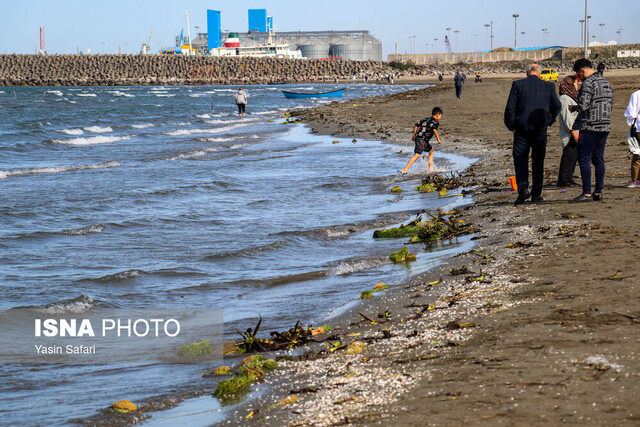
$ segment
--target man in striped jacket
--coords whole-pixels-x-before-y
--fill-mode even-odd
[[[590,61],[585,57],[574,62],[574,69],[579,79],[583,82],[579,93],[577,106],[570,107],[571,111],[577,111],[579,114],[572,128],[574,139],[578,141],[579,157],[578,156],[583,185],[582,194],[572,201],[577,202],[597,201],[602,200],[602,193],[605,171],[604,150],[611,127],[610,125],[614,90],[611,83],[594,70]],[[595,188],[592,194],[591,181],[591,162],[595,169]]]

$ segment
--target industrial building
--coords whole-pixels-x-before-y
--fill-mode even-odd
[[[308,31],[280,32],[273,34],[273,17],[267,15],[266,9],[248,9],[248,32],[237,32],[242,46],[249,46],[266,44],[271,31],[275,44],[287,43],[292,50],[299,50],[304,58],[316,59],[337,57],[349,60],[365,60],[382,61],[382,42],[365,30],[355,31]],[[219,48],[230,34],[221,32],[221,11],[207,10],[207,33],[198,33],[191,43],[194,50],[201,54],[205,54],[215,48]]]

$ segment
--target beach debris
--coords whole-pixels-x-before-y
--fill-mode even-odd
[[[427,183],[423,184],[414,188],[415,191],[418,191],[422,193],[430,193],[436,191],[436,188],[430,183]]]
[[[509,244],[505,247],[513,249],[523,248],[527,248],[535,246],[540,246],[532,242],[526,242],[521,240],[521,241],[516,242],[511,244]]]
[[[373,297],[372,291],[368,290],[367,291],[363,291],[361,294],[360,299],[368,299]]]
[[[443,189],[439,191],[438,194],[439,197],[443,197],[448,196],[448,193],[446,189]]]
[[[246,419],[250,419],[251,418],[259,413],[259,409],[258,409],[248,412],[250,413],[245,416]]]
[[[229,375],[230,373],[230,368],[227,366],[221,366],[217,368],[212,372],[212,375]],[[205,376],[205,374],[202,375]]]
[[[405,246],[401,249],[391,254],[389,258],[394,263],[407,262],[416,260],[416,255],[414,254],[409,253],[408,249]]]
[[[121,400],[116,402],[112,403],[112,408],[117,411],[123,413],[125,413],[133,411],[137,411],[137,406],[131,402],[127,400]]]
[[[395,193],[400,192],[402,192],[403,191],[401,187],[399,186],[394,186],[391,190],[391,192]]]
[[[248,391],[252,383],[258,379],[252,372],[246,371],[241,376],[237,376],[220,382],[217,386],[213,394],[213,396],[222,400],[226,400]]]
[[[373,238],[396,238],[405,237],[410,235],[414,235],[421,231],[426,224],[415,220],[405,225],[403,223],[399,228],[394,228],[379,230],[374,231]]]
[[[444,189],[449,190],[461,187],[464,185],[462,178],[462,176],[454,172],[449,175],[429,175],[423,179],[423,185],[429,184],[439,192]]]
[[[311,330],[312,337],[313,336],[314,336],[322,334],[331,330],[331,327],[327,325],[325,325]]]
[[[322,389],[320,388],[322,387],[314,386],[310,386],[294,390],[290,390],[290,394],[296,394],[311,393],[315,393]]]
[[[310,325],[306,328],[302,327],[299,321],[295,326],[287,331],[281,332],[274,331],[270,333],[270,339],[260,338],[257,337],[262,320],[261,316],[255,329],[248,328],[244,333],[237,331],[243,338],[243,342],[238,345],[239,353],[261,352],[292,348],[299,345],[305,344],[312,341],[313,336],[312,331],[314,328]]]
[[[298,396],[294,395],[290,395],[290,396],[282,400],[274,406],[281,406],[286,405],[297,402],[298,400]]]
[[[362,353],[366,348],[366,344],[360,341],[356,341],[349,343],[345,351],[345,354],[348,354],[353,355]]]
[[[466,265],[464,265],[460,268],[450,268],[450,273],[452,276],[465,275],[475,275],[476,273],[468,269]]]
[[[333,142],[333,144],[337,144],[341,142],[338,140],[333,140],[332,144]]]
[[[388,284],[387,286],[384,282],[378,282],[374,287],[372,292],[377,292],[385,290],[388,288]]]
[[[201,357],[208,356],[213,354],[213,350],[209,338],[207,340],[196,342],[182,346],[178,351],[178,355],[181,357]]]

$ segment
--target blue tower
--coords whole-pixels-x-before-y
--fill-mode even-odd
[[[211,10],[207,9],[207,22],[208,44],[208,49],[209,51],[213,49],[218,48],[222,46],[221,39],[221,12],[217,10]]]
[[[249,9],[248,12],[248,32],[267,32],[267,13],[266,9]]]

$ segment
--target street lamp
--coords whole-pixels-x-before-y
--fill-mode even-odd
[[[473,34],[474,38],[474,52],[477,52],[477,40],[478,34]]]
[[[489,48],[489,30],[490,24],[484,24],[484,26],[486,30],[486,44],[485,48],[488,52]]]
[[[543,47],[546,47],[547,45],[547,36],[546,38],[547,32],[547,28],[543,28],[542,30],[543,34]]]
[[[519,16],[519,14],[515,14],[511,15],[514,17],[514,26],[515,24],[514,31],[514,51],[517,51],[517,19]]]
[[[458,50],[458,33],[461,31],[457,30],[454,30],[455,38],[455,51],[457,54]]]
[[[580,29],[581,33],[580,40],[580,44],[584,43],[584,32],[583,34],[584,28],[584,24],[585,20],[584,19],[580,19],[582,20],[579,20],[580,24]]]
[[[599,25],[601,29],[601,43],[604,44],[603,39],[603,28],[605,25],[605,23],[600,23]]]
[[[521,42],[522,47],[523,49],[525,45],[524,40],[524,36],[526,33],[527,32],[523,32],[519,33],[522,35],[522,44]]]
[[[622,44],[622,28],[619,28],[616,32],[618,35],[619,44]]]
[[[585,21],[584,26],[585,24],[584,39],[584,57],[588,59],[589,55],[588,49],[589,33],[588,22],[589,24],[588,5],[588,0],[585,0]]]

